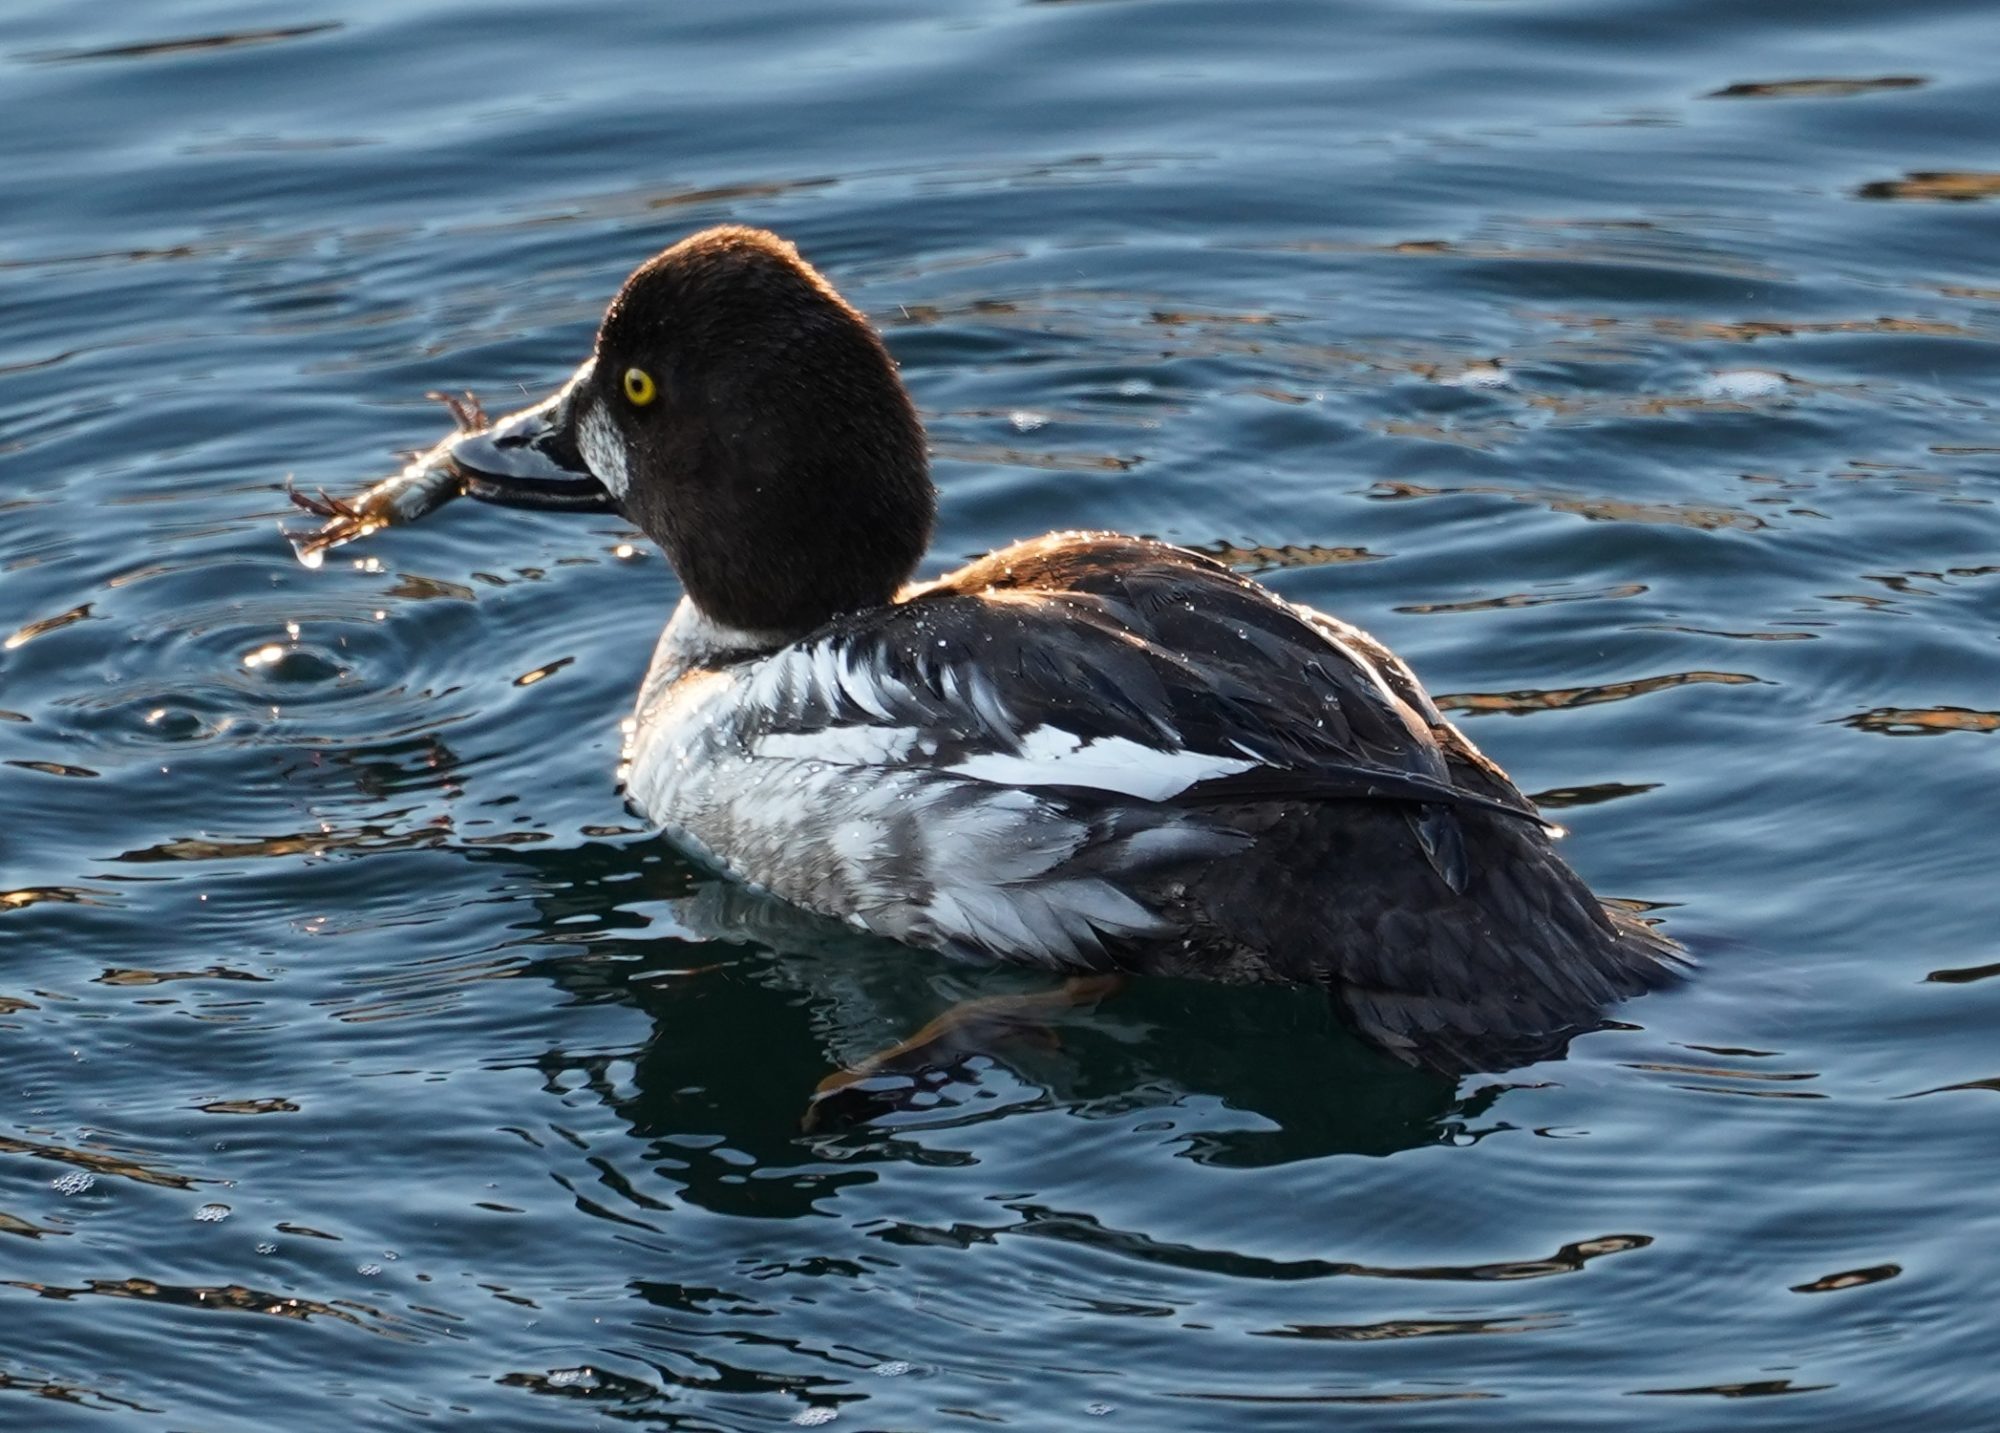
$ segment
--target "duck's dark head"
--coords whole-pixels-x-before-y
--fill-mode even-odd
[[[714,621],[744,630],[798,634],[838,614],[886,602],[910,578],[929,540],[935,505],[920,423],[888,353],[874,331],[788,243],[760,230],[726,226],[697,234],[657,254],[631,274],[605,313],[592,356],[554,399],[461,442],[452,452],[476,497],[527,506],[615,506],[662,547],[696,605]]]

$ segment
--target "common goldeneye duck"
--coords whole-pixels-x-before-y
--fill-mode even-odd
[[[1061,532],[1015,544],[933,581],[913,583],[936,509],[920,420],[878,335],[787,242],[734,226],[690,236],[637,268],[606,311],[592,355],[553,399],[449,445],[474,495],[514,505],[615,508],[661,546],[685,589],[644,678],[627,755],[627,797],[677,844],[736,879],[850,926],[960,958],[1014,962],[1067,973],[1146,973],[1323,986],[1356,1031],[1404,1060],[1448,1071],[1494,1068],[1555,1053],[1615,1000],[1668,983],[1683,963],[1672,941],[1596,899],[1560,856],[1530,801],[1443,716],[1405,664],[1369,635],[1178,547],[1105,532]]]

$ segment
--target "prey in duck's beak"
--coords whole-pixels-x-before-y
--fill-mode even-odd
[[[595,360],[585,364],[554,396],[488,423],[475,402],[446,400],[462,429],[411,460],[402,470],[349,499],[287,491],[294,504],[325,521],[316,532],[286,532],[303,564],[317,568],[328,550],[387,527],[411,523],[460,495],[510,507],[594,513],[618,512],[614,496],[593,475],[580,450],[576,429],[576,394],[588,388]]]
[[[559,392],[540,403],[508,415],[485,427],[463,433],[446,445],[444,456],[463,478],[466,495],[502,506],[585,512],[616,512],[615,498],[591,472],[578,443],[576,403],[578,393],[588,389],[596,360],[586,362]]]

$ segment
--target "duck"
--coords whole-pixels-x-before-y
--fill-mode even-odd
[[[448,455],[473,496],[508,506],[619,513],[661,548],[681,584],[627,725],[624,797],[666,839],[715,872],[808,913],[955,960],[1023,965],[1066,978],[1165,976],[1323,990],[1343,1024],[1397,1061],[1449,1074],[1502,1069],[1559,1054],[1619,1001],[1673,983],[1690,964],[1679,944],[1629,911],[1600,901],[1556,851],[1557,827],[1441,711],[1406,663],[1369,634],[1184,547],[1110,531],[1062,531],[1014,542],[944,575],[918,581],[939,501],[917,409],[881,336],[787,240],[734,224],[692,234],[639,265],[607,306],[590,356],[546,402],[451,441]]]

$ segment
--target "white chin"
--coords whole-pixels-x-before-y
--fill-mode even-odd
[[[603,402],[592,402],[579,418],[577,425],[578,449],[592,473],[615,498],[623,499],[629,486],[624,443]]]

